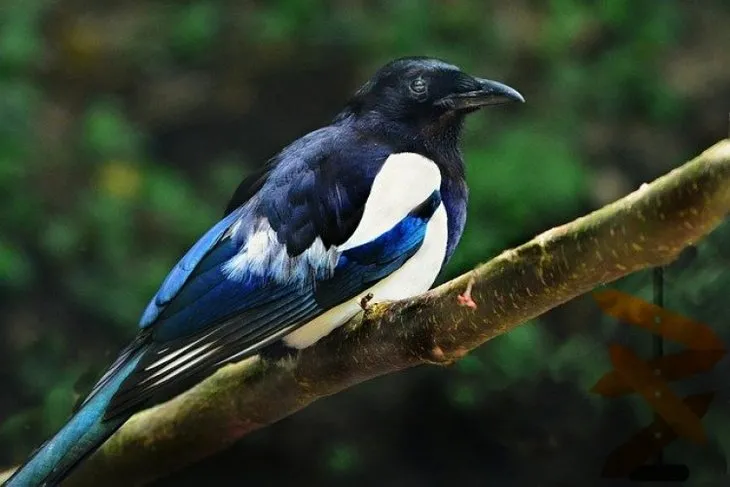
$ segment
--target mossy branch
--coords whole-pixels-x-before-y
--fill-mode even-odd
[[[364,314],[300,354],[292,363],[269,364],[254,360],[226,366],[201,384],[173,400],[134,416],[63,484],[67,486],[120,486],[143,485],[226,447],[252,431],[272,423],[303,408],[319,398],[331,395],[368,379],[425,363],[450,363],[481,344],[574,297],[633,272],[672,261],[688,245],[695,243],[719,225],[730,211],[730,140],[724,140],[688,163],[614,203],[570,223],[545,232],[534,239],[417,298],[400,302],[375,304]],[[476,307],[467,306],[457,297],[469,287]]]

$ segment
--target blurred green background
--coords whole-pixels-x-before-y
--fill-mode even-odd
[[[471,196],[467,232],[443,279],[457,275],[505,248],[616,199],[675,166],[727,134],[730,99],[730,2],[531,0],[333,1],[275,1],[3,0],[0,11],[0,465],[18,462],[65,421],[75,403],[135,331],[139,314],[171,266],[205,229],[215,222],[239,181],[290,141],[328,122],[348,97],[381,64],[398,56],[422,54],[443,58],[475,74],[509,83],[526,95],[527,105],[492,108],[470,118],[464,140]],[[652,340],[601,317],[591,297],[582,297],[487,345],[449,369],[422,368],[383,378],[325,400],[240,442],[236,447],[157,483],[163,485],[277,485],[295,481],[309,485],[441,485],[466,481],[474,485],[528,486],[625,485],[598,479],[606,455],[648,421],[648,412],[637,400],[600,400],[586,391],[610,367],[605,343],[617,338],[648,354]],[[730,228],[726,225],[667,271],[667,307],[701,319],[720,331],[726,325]],[[708,419],[713,439],[704,447],[676,443],[666,454],[691,466],[691,485],[725,485],[730,451],[730,413],[727,398],[714,403]],[[651,273],[639,273],[614,286],[649,298]]]

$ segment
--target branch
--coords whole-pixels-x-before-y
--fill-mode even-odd
[[[252,431],[272,423],[299,410],[318,399],[335,393],[369,379],[425,363],[448,364],[481,344],[554,307],[596,287],[644,268],[670,263],[686,245],[693,244],[717,227],[730,211],[730,140],[724,140],[688,163],[614,203],[570,223],[548,231],[516,249],[509,250],[472,271],[412,300],[375,304],[364,313],[302,353],[295,362],[274,364],[251,359],[224,367],[208,379],[177,398],[133,417],[63,484],[70,487],[98,485],[101,478],[109,486],[140,485],[163,476],[225,448]],[[467,299],[458,297],[469,287],[476,308]]]

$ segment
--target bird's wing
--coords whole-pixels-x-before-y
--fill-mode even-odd
[[[245,359],[333,307],[357,296],[397,269],[416,252],[423,242],[427,223],[440,203],[439,178],[423,177],[421,166],[413,165],[411,175],[402,167],[390,176],[406,176],[411,189],[394,192],[372,191],[375,176],[388,158],[388,153],[360,155],[344,161],[340,154],[328,152],[315,159],[282,160],[248,202],[228,215],[201,238],[172,271],[145,312],[141,324],[144,333],[149,335],[146,351],[135,370],[117,391],[104,416],[109,419],[172,397],[226,363]],[[380,177],[379,187],[394,185]]]

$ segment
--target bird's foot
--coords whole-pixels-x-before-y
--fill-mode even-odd
[[[369,307],[370,303],[374,296],[373,293],[369,293],[367,294],[361,298],[360,303],[359,303],[361,308],[365,311],[367,311]]]
[[[452,365],[464,357],[469,353],[469,350],[465,348],[459,348],[452,350],[447,354],[439,345],[435,345],[430,351],[428,360],[433,363],[446,366]]]
[[[457,301],[459,305],[468,307],[475,310],[478,306],[471,296],[472,289],[475,282],[474,278],[472,276],[468,282],[466,290],[461,294],[457,296]]]

